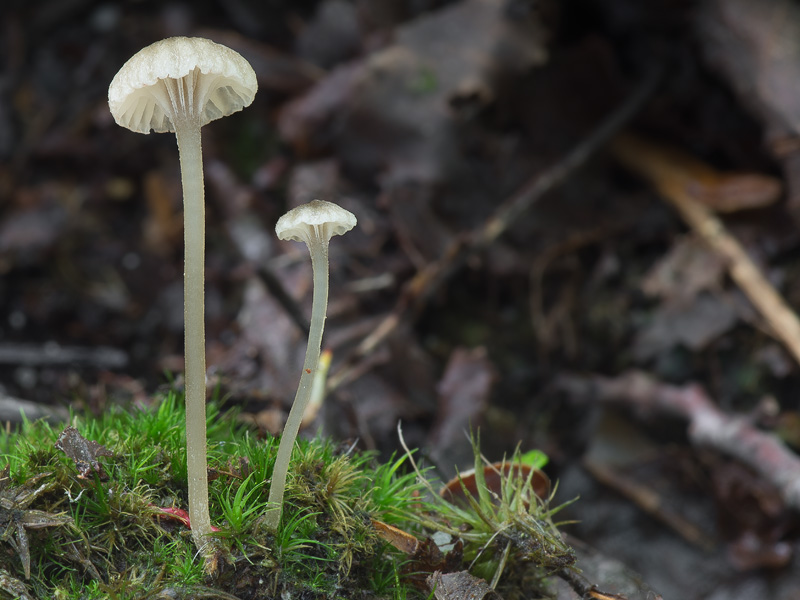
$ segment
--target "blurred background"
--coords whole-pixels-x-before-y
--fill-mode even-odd
[[[698,446],[687,431],[687,416],[646,402],[602,402],[597,381],[625,383],[623,373],[644,373],[659,386],[702,385],[717,408],[796,449],[800,441],[797,362],[726,274],[726,260],[703,244],[656,191],[676,181],[714,209],[790,306],[800,305],[799,252],[800,5],[790,0],[456,0],[239,0],[184,2],[65,0],[5,1],[0,9],[0,410],[3,420],[107,411],[112,405],[150,406],[155,391],[181,383],[183,331],[181,190],[176,142],[172,134],[139,135],[115,125],[107,106],[107,85],[128,57],[155,40],[178,35],[206,37],[235,49],[253,65],[261,87],[251,107],[203,128],[207,215],[206,314],[209,385],[264,436],[279,433],[297,384],[311,299],[310,263],[304,245],[276,240],[273,224],[287,209],[315,198],[337,202],[358,216],[359,227],[331,243],[331,295],[323,347],[332,351],[328,396],[306,428],[388,455],[399,448],[396,425],[445,480],[472,462],[467,432],[480,427],[483,452],[492,461],[521,448],[541,448],[552,458],[546,472],[559,483],[557,501],[581,497],[563,514],[580,522],[564,528],[585,554],[584,570],[599,584],[644,599],[652,588],[670,599],[797,599],[798,516],[771,478],[714,447]],[[641,170],[619,162],[608,143],[622,125],[643,138]],[[568,159],[577,148],[589,158],[578,166]],[[622,122],[608,121],[627,106]]]

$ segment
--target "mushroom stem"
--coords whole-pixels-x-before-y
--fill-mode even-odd
[[[139,133],[160,132],[175,132],[179,149],[184,201],[185,258],[184,263],[186,440],[189,512],[194,542],[206,559],[206,574],[215,574],[220,554],[213,540],[209,513],[206,444],[205,328],[204,321],[204,246],[205,228],[203,172],[200,129],[203,125],[236,112],[251,104],[258,87],[255,72],[243,57],[231,49],[203,38],[173,37],[154,43],[139,51],[126,62],[112,80],[108,93],[109,109],[118,124]]]
[[[280,522],[287,475],[291,455],[304,413],[310,399],[314,377],[319,361],[328,300],[329,276],[328,245],[329,240],[318,235],[312,235],[307,244],[311,257],[313,277],[312,315],[304,364],[295,398],[282,435],[273,471],[268,502],[268,508],[264,517],[264,523],[268,531],[276,532]]]
[[[204,547],[212,531],[209,512],[206,447],[206,416],[204,286],[205,216],[204,207],[204,189],[200,125],[188,119],[174,122],[179,151],[183,192],[185,253],[184,260],[185,381],[186,433],[189,514],[194,542],[199,550]]]

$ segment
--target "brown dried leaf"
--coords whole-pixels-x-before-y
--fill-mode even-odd
[[[448,467],[459,464],[472,464],[472,451],[465,437],[465,431],[478,425],[488,404],[489,397],[496,374],[493,364],[489,359],[485,348],[480,347],[473,349],[458,348],[453,352],[447,365],[442,379],[438,386],[439,397],[437,421],[430,434],[428,443],[432,454],[441,465]]]
[[[414,536],[393,526],[378,520],[372,518],[372,525],[379,537],[386,541],[397,549],[406,554],[416,554],[420,544],[419,540]]]
[[[30,595],[27,586],[22,582],[12,576],[6,569],[0,568],[0,590],[10,597],[16,598],[19,600],[34,600],[33,596]]]
[[[281,115],[279,125],[282,135],[296,146],[309,152],[317,152],[337,137],[340,153],[347,162],[374,170],[395,167],[391,163],[406,163],[427,180],[449,160],[454,144],[452,122],[454,114],[464,104],[485,102],[493,98],[501,81],[545,62],[544,31],[536,19],[512,19],[507,14],[504,0],[466,0],[427,14],[396,30],[397,43],[360,61],[336,69],[303,97],[291,103]]]
[[[725,274],[726,266],[721,257],[695,236],[685,236],[672,245],[670,251],[653,266],[643,280],[642,289],[646,295],[662,298],[666,303],[685,305],[691,303],[700,292],[720,289]]]
[[[633,347],[633,351],[637,360],[647,360],[680,344],[692,350],[700,350],[734,326],[738,320],[735,303],[730,296],[721,294],[711,295],[705,294],[697,297],[689,305],[663,305],[655,311],[650,321],[637,332]]]
[[[55,527],[65,525],[71,523],[72,519],[69,515],[50,513],[44,511],[31,509],[27,509],[22,514],[19,522],[27,529],[40,529],[48,527]]]
[[[466,571],[461,571],[456,573],[444,574],[440,572],[435,572],[427,578],[427,583],[436,600],[501,600],[501,596],[491,588],[485,580],[477,578]]]
[[[728,174],[719,174],[709,182],[703,182],[699,194],[700,201],[717,212],[728,213],[764,207],[774,204],[780,197],[783,191],[783,186],[780,180],[771,176],[755,173],[732,173]]]
[[[697,38],[709,63],[727,79],[742,101],[761,120],[773,154],[782,161],[787,183],[787,205],[796,220],[800,214],[800,155],[796,138],[800,132],[800,104],[796,92],[800,76],[800,7],[792,0],[773,0],[758,2],[747,0],[708,0],[699,4],[696,14]]]
[[[442,222],[430,205],[431,198],[441,199],[443,189],[463,201],[463,190],[456,189],[462,183],[464,170],[471,168],[461,135],[462,123],[515,87],[519,77],[547,61],[544,29],[534,13],[517,19],[509,15],[506,0],[464,0],[421,16],[396,30],[394,44],[361,60],[339,67],[305,95],[289,104],[279,118],[280,133],[300,152],[313,155],[335,146],[340,162],[347,170],[381,178],[382,198],[394,220],[403,248],[417,267],[440,256],[450,242],[450,231],[459,226]]]
[[[630,134],[623,134],[614,139],[613,149],[618,159],[642,177],[651,181],[660,192],[669,196],[668,190],[679,190],[714,211],[727,213],[764,207],[776,203],[782,192],[782,183],[777,178],[756,173],[730,173],[722,172],[680,149],[665,144],[653,142]]]
[[[28,480],[27,486],[9,489],[4,484],[0,499],[0,522],[6,530],[0,536],[0,540],[9,543],[18,555],[22,564],[26,579],[30,578],[31,574],[30,553],[30,543],[26,530],[65,525],[72,522],[72,518],[63,514],[54,514],[28,508],[39,496],[53,487],[54,482],[45,482],[38,487],[34,487],[40,480],[49,477],[53,473],[42,473]]]
[[[87,479],[95,472],[99,477],[104,482],[108,477],[103,468],[97,459],[101,456],[110,457],[114,455],[103,446],[94,441],[88,440],[81,435],[75,427],[67,426],[61,433],[55,445],[56,448],[64,452],[68,457],[74,461],[79,473],[79,478]]]
[[[696,23],[700,33],[698,39],[710,63],[719,69],[743,99],[773,132],[800,132],[800,103],[796,91],[800,81],[800,7],[791,0],[773,0],[758,2],[750,0],[709,0],[700,4]]]
[[[231,345],[215,344],[209,350],[209,363],[213,363],[220,373],[224,373],[231,393],[242,395],[263,394],[263,390],[268,390],[271,397],[287,401],[292,398],[299,378],[305,339],[300,331],[274,296],[269,293],[260,279],[254,276],[245,283],[240,311],[237,317],[237,323],[242,333]],[[275,273],[292,296],[302,296],[310,285],[311,279],[307,263],[300,263],[295,268],[279,270]],[[280,423],[281,417],[277,413],[269,427]]]
[[[452,542],[452,538],[447,538],[452,545],[445,553],[433,538],[428,537],[419,541],[414,553],[403,566],[403,572],[412,584],[421,589],[426,589],[428,585],[429,575],[454,572],[462,567],[463,555],[463,542],[460,538]]]

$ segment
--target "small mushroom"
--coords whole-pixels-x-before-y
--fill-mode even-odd
[[[250,64],[235,51],[204,38],[173,37],[155,43],[141,50],[126,62],[111,82],[108,93],[110,110],[118,124],[139,133],[172,132],[176,134],[179,151],[183,192],[185,253],[184,267],[186,427],[189,512],[194,540],[198,548],[204,548],[212,531],[208,506],[208,490],[206,466],[206,414],[204,296],[204,250],[205,228],[203,171],[200,128],[209,122],[238,111],[251,104],[257,90],[256,76]]]
[[[329,273],[328,247],[331,236],[344,234],[357,224],[356,217],[348,211],[331,202],[315,200],[291,210],[282,216],[276,224],[276,233],[279,239],[305,242],[310,252],[313,276],[312,318],[310,323],[309,338],[299,384],[280,442],[272,477],[269,498],[269,507],[265,514],[265,525],[269,531],[276,532],[280,521],[286,480],[291,454],[305,410],[310,398],[314,376],[318,366],[328,299]]]

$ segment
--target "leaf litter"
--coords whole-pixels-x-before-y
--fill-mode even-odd
[[[288,7],[175,6],[155,16],[97,2],[8,8],[8,73],[0,92],[0,233],[5,343],[45,357],[53,341],[85,358],[59,363],[9,361],[0,366],[4,396],[101,413],[120,398],[147,403],[118,372],[138,378],[149,391],[158,387],[162,365],[181,369],[180,250],[178,179],[164,139],[134,140],[115,130],[101,105],[109,79],[130,52],[168,31],[213,37],[245,54],[255,67],[263,93],[246,122],[209,133],[209,353],[212,379],[251,415],[266,413],[279,424],[289,399],[310,294],[300,255],[271,239],[271,226],[284,209],[317,196],[342,202],[359,217],[363,230],[336,247],[332,275],[334,307],[326,339],[334,352],[328,396],[313,427],[391,454],[397,419],[402,417],[409,440],[449,463],[464,460],[459,438],[474,417],[492,459],[511,451],[518,441],[547,449],[560,493],[589,497],[568,510],[582,522],[570,532],[590,539],[603,502],[590,482],[570,487],[586,449],[598,435],[596,407],[585,409],[586,388],[559,397],[554,385],[577,372],[624,383],[632,366],[647,371],[657,389],[703,384],[718,423],[744,423],[740,430],[789,442],[786,459],[797,453],[792,398],[798,382],[791,327],[738,290],[749,288],[729,270],[750,255],[751,290],[798,307],[797,160],[797,10],[790,1],[703,0],[691,11],[682,3],[656,3],[648,13],[631,0],[550,2],[475,0],[386,4],[327,0]],[[736,551],[716,550],[705,578],[670,576],[670,562],[653,564],[632,542],[608,551],[642,571],[667,596],[711,598],[715,587],[730,591],[744,569],[748,590],[765,589],[760,566],[771,566],[774,589],[789,589],[795,556],[783,550],[797,538],[791,511],[785,521],[728,522],[716,533]],[[636,93],[638,83],[661,70],[659,94],[634,112],[633,130],[658,148],[653,164],[672,173],[666,181],[699,200],[740,249],[726,255],[659,201],[660,185],[640,181],[591,140],[595,128]],[[683,425],[654,423],[652,415],[676,411],[670,403],[630,409],[636,426],[687,451],[710,482],[724,480],[728,462],[704,459]],[[668,465],[657,461],[636,468],[645,481],[679,485]],[[676,565],[693,551],[665,542],[663,529],[653,543]],[[780,467],[772,472],[768,455],[750,483],[782,481]],[[765,395],[777,399],[772,418],[748,421]],[[125,353],[126,365],[109,365],[90,351],[100,347]],[[723,505],[737,503],[729,485],[706,490]],[[636,510],[620,499],[613,505],[620,516]],[[86,446],[87,477],[98,473]]]

